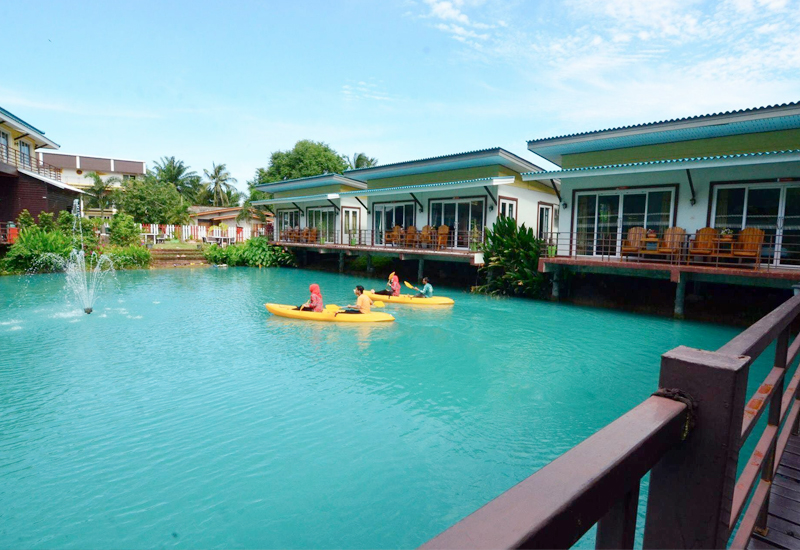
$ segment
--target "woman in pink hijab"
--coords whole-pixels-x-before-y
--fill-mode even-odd
[[[309,311],[320,312],[324,311],[323,299],[321,293],[320,288],[318,284],[310,284],[309,289],[311,295],[309,300],[304,305],[299,308],[302,311]]]
[[[377,292],[373,293],[379,295],[392,296],[399,296],[401,291],[401,287],[398,275],[392,274],[390,281],[387,285],[387,289]]]

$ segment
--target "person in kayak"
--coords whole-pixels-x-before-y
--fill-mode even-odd
[[[420,292],[419,293],[413,297],[418,298],[431,298],[433,295],[433,288],[429,281],[428,277],[423,277],[422,281],[423,285],[422,289],[413,287]]]
[[[311,294],[309,300],[298,309],[301,311],[307,311],[320,312],[324,311],[323,299],[321,293],[320,288],[318,284],[310,284],[309,289]]]
[[[357,285],[354,292],[357,297],[356,305],[348,305],[346,310],[339,313],[354,314],[367,314],[371,312],[372,300],[364,294],[364,287],[361,285]]]
[[[386,284],[386,289],[381,291],[375,292],[373,289],[372,293],[379,295],[392,296],[399,296],[401,291],[401,287],[398,275],[393,275],[390,282]]]

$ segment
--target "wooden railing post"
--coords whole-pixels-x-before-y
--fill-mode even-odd
[[[640,488],[640,484],[638,482],[635,487],[616,502],[606,515],[598,522],[597,527],[595,548],[599,550],[610,549],[632,549],[634,545]]]
[[[750,357],[728,355],[680,346],[662,355],[659,388],[677,388],[690,395],[696,403],[695,425],[683,442],[668,452],[652,469],[644,534],[644,548],[725,548],[729,537],[728,523],[731,513],[733,492],[736,481],[737,465]]]

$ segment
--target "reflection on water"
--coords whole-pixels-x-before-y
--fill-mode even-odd
[[[19,278],[0,277],[0,548],[213,547],[236,548],[388,548],[416,546],[502,492],[648,396],[656,386],[660,354],[679,344],[715,349],[735,333],[734,329],[524,300],[492,299],[437,287],[437,293],[456,298],[455,308],[430,309],[386,306],[398,321],[384,324],[312,323],[269,317],[264,302],[304,303],[309,283],[320,283],[326,303],[348,303],[356,284],[379,287],[382,281],[308,271],[233,268],[226,270],[178,270],[118,273],[118,290],[106,289],[98,299],[101,315],[75,315],[55,290],[64,287],[53,275],[33,278],[24,294],[16,294]]]

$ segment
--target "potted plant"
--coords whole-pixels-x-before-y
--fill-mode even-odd
[[[727,241],[731,241],[733,238],[733,229],[729,228],[723,228],[720,232],[721,238],[722,240]]]
[[[472,219],[471,224],[469,239],[470,240],[469,247],[471,251],[478,251],[481,244],[481,233],[477,226],[476,221]]]

